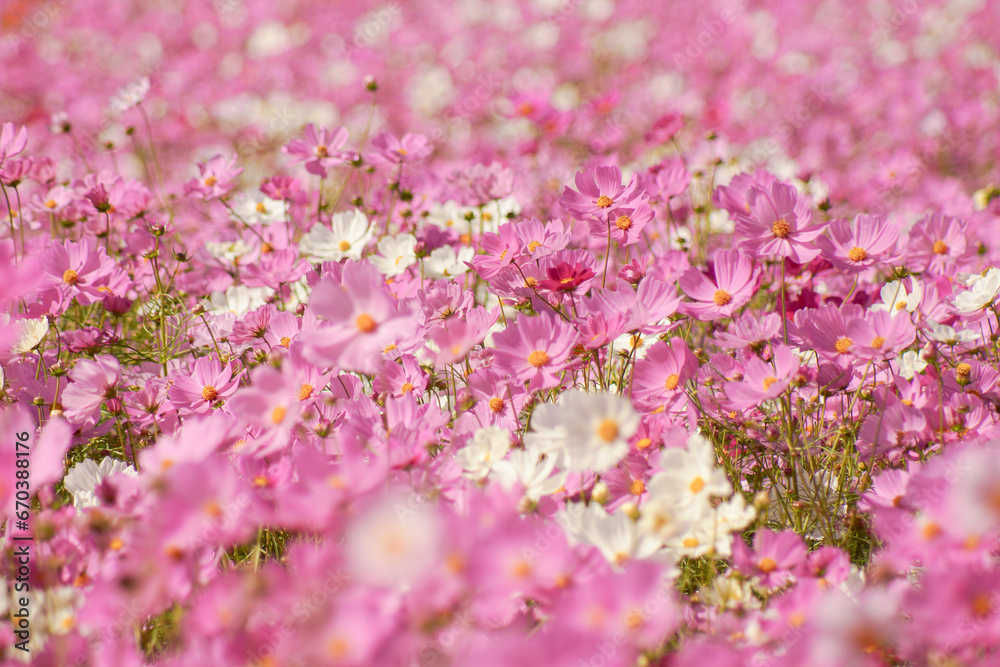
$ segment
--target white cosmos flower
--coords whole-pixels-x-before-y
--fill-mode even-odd
[[[899,367],[899,374],[907,380],[912,380],[915,375],[921,373],[928,365],[919,352],[910,350],[905,352],[896,360]]]
[[[434,204],[431,208],[427,217],[426,221],[442,229],[454,229],[460,232],[468,230],[468,223],[466,217],[466,212],[473,212],[473,209],[467,209],[460,206],[454,201],[450,200],[442,204]]]
[[[213,257],[227,263],[235,263],[237,259],[252,252],[253,248],[247,243],[241,239],[230,242],[206,242],[204,247]]]
[[[946,344],[953,345],[965,342],[970,342],[981,338],[980,333],[969,329],[962,330],[961,332],[956,331],[953,327],[932,322],[930,322],[931,330],[928,335],[935,340]]]
[[[72,467],[67,473],[63,481],[64,487],[74,498],[74,506],[78,508],[92,507],[100,504],[95,495],[95,489],[105,479],[117,474],[126,474],[133,477],[137,476],[136,470],[126,463],[106,456],[99,464],[91,459],[87,459]]]
[[[238,218],[234,218],[253,225],[267,225],[284,220],[286,215],[287,203],[279,200],[274,200],[261,193],[251,192],[241,192],[234,196],[231,205],[233,210]]]
[[[961,312],[969,313],[984,309],[991,305],[1000,293],[1000,269],[991,268],[983,277],[970,283],[970,289],[959,294],[954,301],[955,307]]]
[[[628,441],[635,433],[639,425],[639,417],[628,399],[613,394],[591,393],[580,390],[568,390],[561,395],[558,404],[544,404],[538,407],[532,419],[533,428],[537,431],[537,436],[530,438],[529,446],[558,451],[562,454],[560,465],[570,470],[603,472],[617,464],[628,452]]]
[[[415,250],[416,239],[411,235],[402,235],[394,237],[385,237],[378,242],[378,255],[370,256],[370,261],[385,277],[393,277],[403,273],[417,261]]]
[[[300,241],[300,249],[303,254],[310,255],[320,261],[339,261],[343,259],[360,260],[363,251],[372,237],[373,231],[368,219],[361,211],[354,210],[335,214],[332,219],[330,229],[321,224],[314,225],[307,235]]]
[[[510,433],[505,429],[493,425],[479,430],[463,449],[458,451],[455,456],[457,461],[462,468],[465,476],[477,480],[485,478],[493,468],[495,464],[503,460],[510,448]]]
[[[922,286],[917,280],[913,279],[912,292],[908,293],[905,287],[901,281],[893,281],[888,283],[881,288],[880,295],[882,302],[873,304],[870,309],[874,311],[886,310],[895,315],[900,311],[905,310],[912,313],[919,305],[922,298]]]
[[[636,523],[624,512],[609,513],[597,503],[591,503],[583,512],[578,521],[579,532],[577,538],[596,547],[609,562],[619,566],[627,560],[647,558],[658,552],[663,542],[657,537],[641,532]]]
[[[15,321],[19,331],[18,339],[11,348],[11,353],[16,354],[27,353],[36,347],[45,337],[49,329],[49,323],[46,317],[35,319],[23,319]]]
[[[506,459],[496,463],[493,468],[493,474],[505,489],[510,489],[519,483],[524,487],[524,496],[527,500],[537,503],[542,496],[552,494],[563,486],[566,478],[566,472],[561,472],[553,475],[556,461],[554,457],[550,456],[544,458],[529,450],[512,450]]]
[[[111,110],[117,113],[122,113],[136,106],[142,102],[150,89],[150,81],[149,77],[145,76],[138,80],[130,83],[120,88],[114,96],[109,100],[108,105]]]
[[[274,293],[273,289],[266,287],[248,287],[244,285],[229,286],[225,292],[213,292],[206,306],[206,310],[217,310],[238,315],[242,315],[265,304],[267,297]]]
[[[433,250],[424,261],[424,272],[426,277],[438,279],[461,275],[469,271],[469,267],[465,262],[472,262],[475,250],[470,246],[464,246],[456,250],[452,245],[446,245]]]
[[[681,506],[698,505],[707,505],[709,498],[713,496],[727,497],[734,491],[723,470],[715,468],[715,457],[713,445],[701,435],[695,434],[689,438],[687,449],[673,448],[664,451],[661,458],[662,471],[652,477],[646,486],[652,497],[672,500]]]

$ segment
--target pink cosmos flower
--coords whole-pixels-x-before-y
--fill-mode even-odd
[[[821,250],[824,256],[832,262],[835,268],[850,273],[855,273],[887,261],[898,239],[899,229],[881,216],[858,215],[853,225],[845,219],[834,220],[828,227],[830,236],[821,236],[816,239],[816,244]]]
[[[694,316],[703,319],[717,319],[730,316],[749,301],[755,292],[760,276],[760,269],[755,269],[753,258],[739,250],[726,250],[716,254],[714,264],[714,280],[710,279],[693,266],[682,274],[679,282],[682,291],[695,302],[681,304],[681,309]]]
[[[590,219],[589,226],[591,236],[597,238],[605,238],[609,235],[621,246],[633,245],[642,239],[641,233],[643,229],[654,217],[653,209],[643,199],[635,199],[628,205],[614,207],[604,214]]]
[[[946,274],[957,266],[963,266],[974,256],[976,247],[967,245],[968,225],[964,220],[937,213],[928,216],[918,222],[910,229],[906,257],[908,266],[914,269],[940,274]]]
[[[885,360],[893,358],[903,350],[912,344],[916,336],[916,330],[909,317],[897,316],[894,312],[886,310],[873,311],[868,310],[862,318],[855,319],[847,325],[845,336],[850,342],[852,354],[860,359],[871,360]]]
[[[321,363],[338,366],[342,369],[372,374],[377,373],[381,363],[381,354],[384,348],[401,336],[413,331],[416,324],[410,305],[398,301],[386,290],[384,279],[374,266],[351,262],[344,266],[340,284],[329,278],[324,278],[313,288],[309,303],[313,311],[328,322],[325,326],[299,334],[307,353]]]
[[[540,265],[546,274],[546,279],[538,281],[537,287],[548,292],[573,292],[581,294],[588,290],[595,276],[593,255],[584,250],[564,250],[549,256]]]
[[[371,145],[374,152],[369,155],[369,159],[373,164],[384,165],[399,165],[419,162],[432,153],[433,147],[426,136],[421,134],[407,133],[401,139],[388,132],[383,132],[372,140]]]
[[[252,385],[241,389],[229,399],[228,406],[233,415],[260,429],[260,435],[248,444],[248,449],[240,452],[252,451],[255,456],[263,456],[280,451],[288,445],[292,437],[292,430],[297,422],[302,395],[300,385],[291,368],[291,364],[285,364],[281,371],[267,365],[260,366],[251,374]]]
[[[565,368],[578,336],[573,327],[554,315],[544,313],[536,317],[522,317],[502,331],[494,335],[493,369],[501,374],[506,373],[516,380],[528,382],[530,391],[555,387],[561,383],[558,374]]]
[[[780,182],[775,182],[768,188],[754,186],[747,194],[748,213],[735,213],[735,231],[741,246],[757,256],[776,257],[787,257],[799,264],[808,262],[820,253],[814,241],[824,230],[824,224],[810,225],[811,212],[805,200],[799,197],[794,187]]]
[[[123,294],[129,283],[128,276],[106,253],[103,247],[95,247],[89,236],[80,242],[68,241],[52,244],[40,257],[41,268],[44,273],[40,286],[41,290],[49,293],[54,302],[53,307],[61,313],[73,299],[82,305],[89,305],[103,299],[107,293]]]
[[[698,361],[682,338],[676,337],[669,342],[658,341],[650,347],[645,358],[635,363],[632,381],[632,396],[637,406],[648,410],[659,411],[671,408],[678,403],[686,400],[685,383],[695,377],[698,367]]]
[[[774,313],[768,313],[758,318],[751,314],[744,314],[730,323],[730,332],[716,332],[716,339],[720,346],[727,349],[734,349],[745,348],[754,353],[760,353],[764,348],[766,343],[776,338],[781,330],[781,315]]]
[[[233,155],[227,160],[223,155],[219,154],[209,160],[198,164],[200,177],[191,179],[184,187],[185,195],[196,197],[207,200],[221,198],[230,192],[235,186],[235,179],[243,172],[243,168],[236,166],[237,156]]]
[[[480,242],[480,253],[473,258],[471,266],[484,280],[491,280],[506,266],[510,265],[520,252],[520,245],[514,224],[508,222],[500,226],[496,233],[488,232],[483,235]]]
[[[20,154],[26,148],[27,136],[26,127],[22,126],[16,133],[13,123],[7,122],[0,127],[0,167],[8,159]]]
[[[793,577],[792,571],[802,562],[808,551],[803,539],[790,529],[779,534],[767,529],[762,529],[756,533],[754,547],[752,551],[739,540],[735,542],[733,552],[733,565],[747,575],[759,577],[761,586],[768,589],[777,589],[788,583]]]
[[[168,391],[169,399],[181,415],[194,414],[207,412],[236,392],[242,377],[242,371],[234,376],[231,363],[223,364],[215,354],[196,359],[186,373],[177,372],[173,374],[171,387]]]
[[[328,174],[328,169],[339,165],[356,157],[353,152],[340,150],[347,143],[348,135],[346,128],[340,126],[331,132],[323,128],[318,128],[311,123],[305,127],[304,138],[291,140],[283,150],[287,154],[295,158],[293,164],[304,162],[307,172],[325,178]]]
[[[788,388],[798,372],[801,361],[787,346],[779,345],[774,348],[772,358],[773,366],[757,357],[749,358],[744,367],[744,379],[739,382],[729,382],[726,387],[726,393],[735,409],[741,410],[758,404],[762,401],[778,397]]]
[[[100,355],[93,360],[81,359],[70,374],[71,383],[63,390],[61,398],[66,419],[77,426],[91,426],[98,421],[101,405],[105,400],[116,396],[118,386],[122,380],[122,370],[116,358],[108,355]]]
[[[616,166],[598,166],[576,174],[575,180],[578,192],[566,187],[560,203],[574,218],[581,220],[589,220],[605,214],[613,207],[627,206],[632,204],[637,183],[635,176],[626,184],[622,184],[622,171]]]

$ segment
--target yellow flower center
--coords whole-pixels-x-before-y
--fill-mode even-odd
[[[763,390],[768,391],[772,385],[779,380],[775,377],[766,377],[763,381]]]
[[[267,209],[264,203],[262,202],[258,202],[255,207],[255,210],[259,213],[267,213]]]
[[[497,413],[501,411],[504,407],[504,401],[499,397],[493,397],[489,400],[488,405],[492,412]]]
[[[688,537],[683,540],[682,545],[686,548],[694,548],[700,545],[700,541],[692,537]]]
[[[122,549],[124,545],[124,543],[121,539],[116,537],[109,544],[109,548],[114,551],[118,551]]]
[[[369,334],[374,332],[378,326],[374,319],[368,313],[363,313],[356,318],[356,328],[363,333]]]
[[[524,283],[526,287],[533,289],[538,285],[538,280],[531,276],[527,276]]]
[[[401,387],[401,392],[405,394],[413,391],[414,387],[411,382],[405,382]]]
[[[212,385],[205,385],[202,391],[202,395],[203,399],[210,402],[216,400],[218,396],[218,392],[216,388]]]
[[[705,486],[705,481],[700,476],[696,476],[691,482],[689,486],[691,492],[696,493],[700,492]]]
[[[308,383],[303,383],[300,388],[299,396],[299,400],[305,400],[311,397],[314,391],[314,386]]]
[[[595,202],[598,207],[602,209],[605,209],[609,207],[613,204],[613,200],[609,197],[605,195],[601,195]]]
[[[636,447],[641,450],[648,448],[652,445],[652,440],[648,438],[643,438],[636,442]]]
[[[624,215],[618,217],[615,223],[616,227],[620,230],[625,231],[631,227],[633,222],[630,217]]]
[[[665,389],[669,391],[675,390],[679,383],[679,375],[675,373],[669,375],[666,379],[664,385]]]
[[[937,240],[933,245],[932,249],[934,253],[938,255],[942,255],[948,253],[949,247],[941,240]]]
[[[539,247],[543,244],[536,240],[532,240],[528,245],[528,248],[529,252],[533,252]]]
[[[203,180],[205,187],[213,187],[219,180],[214,176],[210,176]]]
[[[732,295],[725,290],[719,289],[714,293],[713,300],[717,306],[721,307],[729,304],[732,300]]]
[[[772,223],[772,232],[776,238],[785,239],[790,235],[791,227],[784,217]]]
[[[969,376],[972,372],[972,368],[970,364],[963,362],[956,367],[956,371],[957,375],[964,378]]]
[[[279,344],[284,347],[288,348],[290,344],[291,338],[287,336],[283,336],[279,341]]]
[[[877,350],[882,348],[885,342],[885,338],[881,336],[876,336],[871,342],[870,347]]]
[[[276,425],[281,423],[284,419],[287,413],[287,409],[283,406],[278,406],[273,409],[270,419],[272,423]]]
[[[604,418],[599,424],[597,430],[598,437],[605,442],[608,443],[614,442],[618,438],[619,432],[619,427],[616,420],[609,418]]]
[[[646,491],[646,487],[643,480],[638,479],[631,481],[630,490],[631,494],[636,496],[640,496]]]
[[[837,340],[835,344],[835,348],[838,353],[843,354],[847,354],[853,342],[850,338],[844,337]]]
[[[349,650],[349,645],[347,641],[340,637],[336,637],[328,643],[327,647],[329,656],[334,659],[340,659],[346,656]]]
[[[547,364],[549,360],[548,354],[542,350],[537,350],[530,353],[528,357],[528,363],[535,367],[539,368]]]
[[[50,199],[45,202],[45,206],[48,208],[53,209],[57,207],[57,202],[54,200]]]
[[[351,247],[351,243],[345,240],[339,241],[338,247],[341,252],[347,252]]]
[[[868,255],[867,251],[860,247],[855,246],[850,249],[848,253],[848,257],[851,261],[856,262],[861,262],[867,259]]]
[[[758,567],[761,571],[765,573],[769,573],[773,571],[777,568],[777,564],[775,560],[769,557],[765,557],[759,562]]]
[[[75,270],[67,269],[63,275],[63,280],[66,284],[71,286],[77,284],[79,279],[78,274]]]
[[[325,158],[329,157],[328,147],[324,144],[320,144],[315,149],[315,153],[318,158]]]
[[[385,347],[383,351],[383,353],[388,353],[397,349],[397,345],[393,343],[391,343]]]

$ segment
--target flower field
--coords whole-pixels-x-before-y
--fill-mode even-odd
[[[426,0],[375,2],[233,0],[6,0],[0,7],[0,665],[76,666],[723,667],[988,667],[1000,664],[1000,2],[981,0],[668,0]]]

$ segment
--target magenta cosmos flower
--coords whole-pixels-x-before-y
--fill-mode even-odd
[[[70,375],[72,381],[63,392],[61,399],[66,419],[76,426],[96,424],[99,414],[100,407],[104,400],[116,396],[117,386],[122,380],[122,371],[117,359],[111,356],[104,355],[95,357],[94,361],[82,359],[76,365]]]
[[[168,392],[169,399],[180,414],[203,413],[213,408],[217,403],[226,399],[236,391],[242,376],[242,372],[234,376],[231,364],[222,364],[216,355],[198,358],[191,366],[188,373],[177,372],[173,375],[172,384]]]
[[[698,367],[698,361],[682,338],[676,337],[669,342],[659,341],[650,347],[645,359],[636,362],[632,382],[632,395],[637,407],[659,412],[669,408],[686,399],[685,383],[695,377]]]
[[[344,267],[340,284],[329,278],[324,279],[313,288],[309,304],[318,316],[328,321],[328,325],[300,334],[306,353],[320,362],[338,366],[343,370],[373,374],[377,373],[381,365],[381,352],[402,334],[413,329],[415,322],[411,308],[397,301],[387,290],[383,277],[372,265],[351,262]]]
[[[741,239],[741,246],[755,255],[774,257],[786,257],[799,264],[805,263],[816,257],[820,253],[814,241],[824,230],[823,224],[810,225],[811,212],[805,201],[798,197],[795,187],[775,181],[769,188],[754,185],[747,194],[746,204],[750,211],[745,214],[736,211],[735,232]]]
[[[372,139],[373,152],[368,157],[373,164],[387,165],[406,164],[418,162],[429,156],[433,149],[427,137],[421,134],[407,133],[401,139],[390,133],[385,132]]]
[[[573,217],[582,220],[588,220],[606,214],[614,207],[630,206],[633,202],[637,182],[634,176],[627,185],[622,183],[622,172],[617,166],[598,166],[576,174],[575,181],[578,191],[566,187],[560,203]]]
[[[577,339],[577,333],[570,325],[553,315],[543,314],[536,317],[522,317],[503,331],[494,335],[495,344],[493,369],[502,374],[507,374],[516,380],[529,382],[529,390],[546,389],[558,386],[560,382],[558,375],[564,368]]]
[[[821,236],[816,239],[816,244],[821,250],[823,255],[832,262],[835,268],[845,272],[856,273],[888,260],[899,236],[899,229],[881,216],[857,215],[854,224],[844,219],[839,219],[829,223],[829,236]]]
[[[199,197],[207,200],[222,197],[235,187],[235,180],[243,172],[242,168],[237,166],[237,158],[234,154],[228,160],[220,154],[198,165],[200,176],[192,179],[184,186],[185,195]]]
[[[348,140],[348,133],[345,127],[339,127],[331,132],[323,128],[318,128],[312,123],[306,126],[303,138],[291,140],[284,149],[285,153],[295,158],[293,164],[305,162],[306,172],[325,178],[328,173],[328,169],[339,165],[356,157],[352,152],[341,150]]]
[[[591,236],[598,238],[605,238],[609,235],[621,246],[626,246],[634,244],[641,240],[641,233],[643,229],[654,217],[654,211],[643,199],[636,199],[627,205],[614,207],[597,217],[590,220],[589,226]]]
[[[787,346],[781,345],[775,347],[771,363],[768,363],[757,357],[753,357],[745,363],[743,381],[727,383],[726,392],[733,408],[741,410],[760,403],[765,400],[777,398],[788,388],[798,372],[801,361]]]
[[[693,302],[682,304],[682,310],[697,318],[710,320],[728,317],[748,302],[755,293],[759,278],[759,270],[755,270],[753,258],[739,250],[727,250],[716,253],[714,265],[714,278],[710,278],[694,267],[688,268],[681,276],[679,282],[681,289]]]

